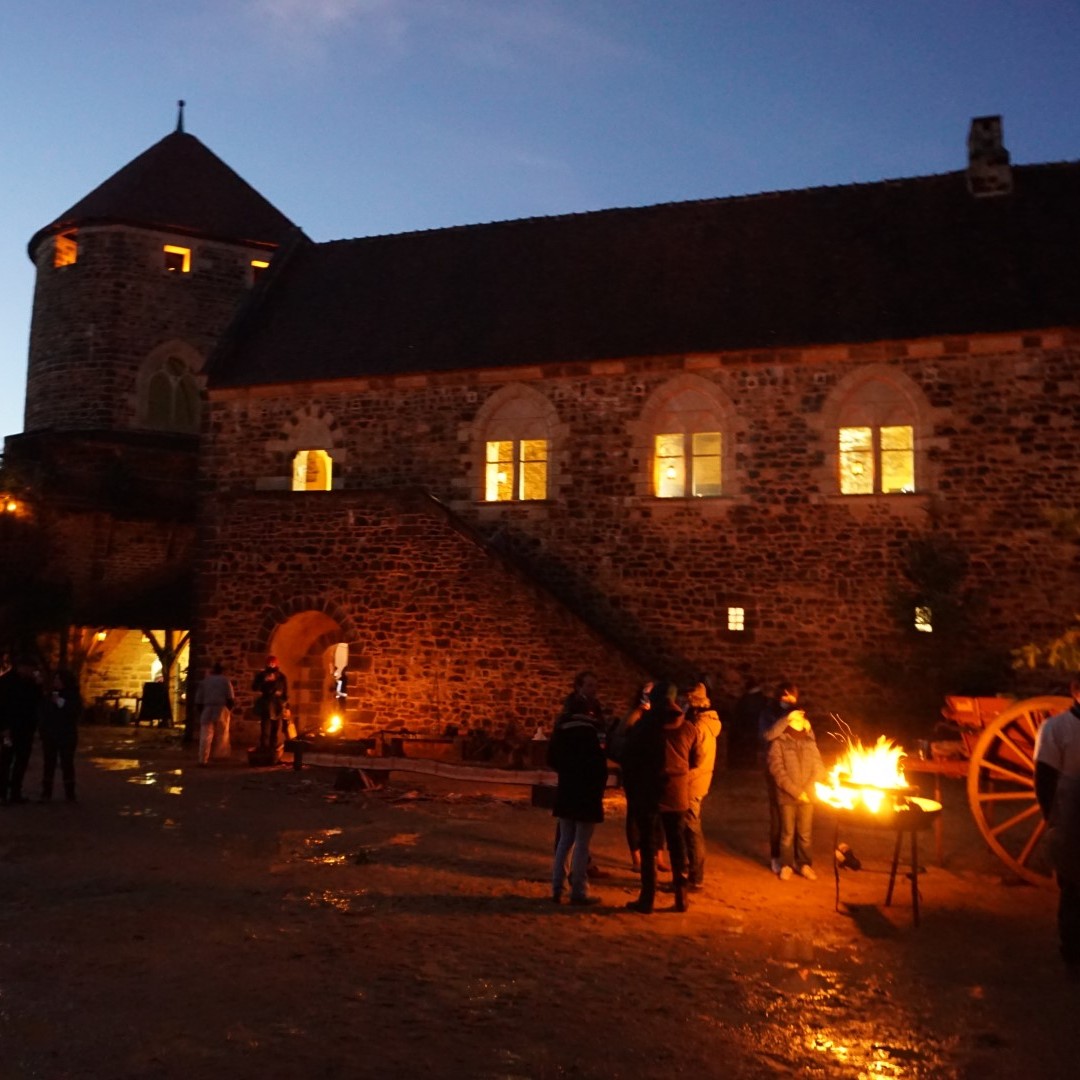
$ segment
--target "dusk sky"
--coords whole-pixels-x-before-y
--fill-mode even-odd
[[[0,435],[21,431],[33,270],[25,249],[31,235],[176,126],[176,99],[187,100],[186,127],[316,241],[524,217],[948,172],[965,166],[967,126],[974,115],[1003,114],[1005,142],[1015,164],[1080,159],[1080,0],[408,0],[99,0],[6,0],[0,8],[0,94],[5,103],[0,168]]]

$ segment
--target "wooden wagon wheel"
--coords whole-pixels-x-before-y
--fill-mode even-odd
[[[1017,701],[995,716],[980,735],[972,751],[967,781],[968,799],[973,816],[985,840],[994,853],[1021,878],[1036,885],[1048,887],[1054,883],[1046,846],[1040,843],[1046,828],[1034,792],[1034,747],[1037,731],[1046,718],[1068,709],[1071,698],[1046,696]]]

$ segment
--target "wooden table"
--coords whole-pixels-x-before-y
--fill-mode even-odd
[[[942,803],[941,782],[942,777],[957,779],[966,779],[969,769],[969,761],[964,758],[936,758],[925,759],[910,757],[904,759],[904,775],[928,775],[934,777],[934,792],[933,797],[937,802]],[[933,826],[935,835],[936,857],[939,866],[943,861],[943,836],[942,815],[938,815]]]

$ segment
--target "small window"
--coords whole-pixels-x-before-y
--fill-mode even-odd
[[[518,440],[490,440],[486,442],[485,481],[485,500],[491,502],[520,500],[525,502],[547,499],[548,456],[548,439],[522,439]]]
[[[914,616],[914,626],[917,631],[928,633],[933,632],[932,617],[932,612],[929,606],[920,605],[915,607]]]
[[[329,491],[332,487],[332,459],[326,451],[319,449],[297,451],[293,461],[292,491]]]
[[[253,259],[250,262],[251,284],[255,284],[259,279],[263,273],[269,266],[269,260]]]
[[[684,498],[688,493],[694,497],[716,497],[722,494],[722,439],[720,431],[659,434],[655,436],[654,451],[654,490],[657,498]]]
[[[846,495],[911,493],[915,490],[914,464],[914,431],[910,425],[843,427],[839,428],[839,468],[841,493]]]
[[[186,274],[190,272],[191,264],[191,249],[172,245],[164,245],[163,249],[165,270],[171,273],[181,273]]]
[[[727,609],[727,630],[731,632],[744,632],[746,629],[746,612],[744,607],[730,606]]]
[[[78,247],[74,232],[56,235],[54,243],[54,267],[61,267],[73,265],[77,262]]]

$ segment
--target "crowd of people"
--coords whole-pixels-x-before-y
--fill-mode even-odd
[[[611,720],[598,700],[598,680],[592,672],[579,672],[555,722],[548,748],[548,763],[558,776],[553,813],[557,824],[551,879],[551,901],[560,904],[567,894],[571,905],[590,905],[600,901],[590,893],[590,843],[595,827],[603,821],[610,760],[619,764],[626,798],[626,839],[632,865],[640,874],[640,892],[626,907],[643,915],[654,912],[659,868],[670,869],[675,912],[689,909],[690,894],[704,888],[707,850],[702,825],[702,805],[712,785],[722,724],[703,680],[684,687],[668,680],[650,681],[637,690],[624,715]],[[824,768],[811,726],[803,710],[797,707],[798,689],[783,679],[774,699],[762,695],[757,717],[753,719],[756,759],[764,768],[770,808],[771,869],[785,882],[797,872],[809,881],[817,878],[812,866],[812,789],[815,782],[824,778]]]

